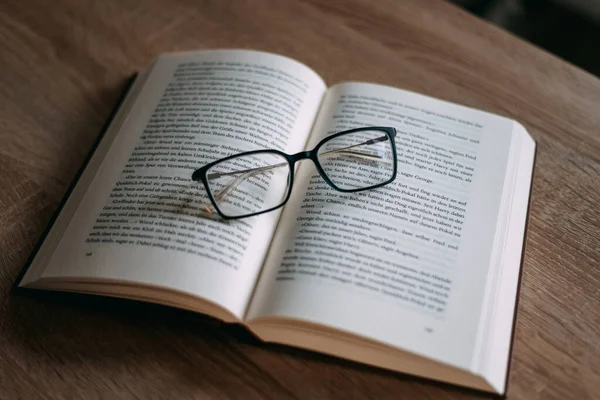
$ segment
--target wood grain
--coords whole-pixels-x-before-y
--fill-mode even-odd
[[[508,116],[522,122],[536,139],[538,148],[519,309],[508,391],[508,399],[591,399],[600,397],[600,80],[443,2],[382,0],[288,1],[100,1],[58,0],[54,2],[6,0],[0,3],[0,273],[0,399],[134,398],[155,399],[228,398],[385,398],[468,399],[484,395],[292,349],[258,344],[241,329],[189,313],[140,303],[73,295],[14,296],[10,288],[95,139],[129,74],[144,68],[160,52],[220,47],[261,49],[287,55],[311,65],[330,84],[344,80],[362,80],[388,84]]]

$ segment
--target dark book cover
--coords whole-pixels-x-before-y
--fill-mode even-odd
[[[46,237],[50,231],[56,220],[74,189],[92,157],[105,135],[112,122],[123,103],[133,84],[138,75],[137,73],[126,80],[123,86],[123,90],[118,99],[107,120],[101,130],[96,140],[70,185],[56,210],[53,214],[35,246],[30,256],[18,276],[12,288],[12,292],[23,290],[23,288],[19,288],[18,286],[33,261]]]

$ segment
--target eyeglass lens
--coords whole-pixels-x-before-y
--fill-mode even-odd
[[[291,172],[287,160],[283,157],[275,153],[264,152],[250,155],[242,155],[222,162],[215,165],[207,171],[207,180],[209,189],[214,200],[221,213],[230,217],[242,216],[268,210],[278,206],[283,202],[288,192]]]
[[[229,217],[239,217],[266,211],[281,205],[290,191],[291,172],[289,163],[283,156],[272,152],[260,152],[249,155],[241,155],[221,162],[211,167],[206,173],[208,188],[219,211]],[[393,177],[394,163],[392,143],[384,131],[374,130],[363,130],[333,137],[322,144],[318,149],[317,158],[322,169],[327,178],[336,189],[347,190],[365,189],[385,183]]]
[[[318,151],[318,159],[321,166],[326,175],[337,188],[343,190],[353,190],[364,189],[382,184],[388,181],[393,177],[394,163],[392,144],[385,132],[376,130],[363,130],[334,137],[322,145]]]

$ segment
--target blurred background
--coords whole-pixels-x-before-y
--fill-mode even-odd
[[[479,16],[552,53],[600,77],[600,0],[448,0]]]

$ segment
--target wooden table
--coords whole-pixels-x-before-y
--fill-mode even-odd
[[[482,395],[297,350],[260,345],[237,327],[224,327],[207,318],[163,307],[82,296],[14,296],[10,288],[113,107],[127,76],[146,67],[156,54],[168,51],[224,47],[261,49],[287,55],[313,66],[330,84],[342,80],[372,81],[396,86],[508,116],[524,123],[536,140],[538,148],[523,275],[508,393],[510,399],[600,399],[600,80],[442,1],[351,0],[347,1],[114,1],[4,1],[0,7],[0,398],[173,398],[394,398],[465,399]]]

